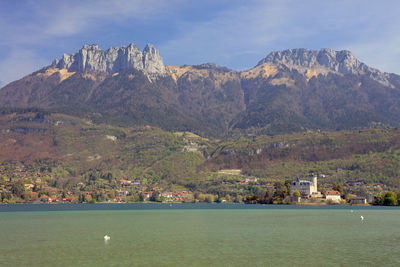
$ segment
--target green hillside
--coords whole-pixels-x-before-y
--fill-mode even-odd
[[[168,132],[154,126],[126,127],[118,127],[105,124],[97,124],[87,120],[67,115],[36,110],[8,110],[1,111],[0,120],[0,190],[3,202],[22,201],[32,201],[43,195],[50,195],[74,200],[95,201],[119,200],[117,195],[124,190],[124,201],[137,201],[144,200],[144,192],[157,192],[156,200],[164,192],[173,192],[189,202],[195,199],[203,201],[220,200],[237,201],[250,194],[263,195],[278,182],[282,184],[297,177],[307,178],[310,172],[326,175],[318,181],[322,190],[341,185],[346,193],[355,193],[359,192],[375,194],[382,190],[397,190],[400,186],[400,130],[396,128],[380,128],[352,131],[326,132],[309,132],[271,136],[250,136],[220,140],[214,139],[207,139],[190,132]],[[246,182],[247,177],[256,177],[255,182]]]

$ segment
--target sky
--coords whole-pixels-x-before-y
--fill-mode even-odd
[[[394,0],[226,0],[75,0],[64,1],[44,0],[0,0],[0,87],[51,64],[54,59],[61,57],[63,53],[75,53],[85,44],[97,44],[104,50],[112,46],[126,46],[132,42],[142,50],[147,43],[153,44],[162,56],[165,65],[190,65],[211,62],[237,70],[245,70],[250,68],[273,51],[295,48],[349,50],[360,60],[370,66],[386,72],[400,73],[400,1]]]

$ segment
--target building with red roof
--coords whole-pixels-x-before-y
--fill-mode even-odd
[[[341,199],[341,195],[339,191],[333,190],[329,190],[325,192],[325,197],[327,201],[331,201],[335,203],[340,203]]]

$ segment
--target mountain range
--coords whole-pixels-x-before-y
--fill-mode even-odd
[[[112,47],[105,51],[100,49],[97,45],[85,45],[76,54],[65,54],[50,65],[29,75],[7,85],[0,90],[0,107],[10,108],[28,108],[32,107],[86,117],[95,122],[104,122],[120,125],[148,125],[157,126],[167,130],[186,130],[204,135],[223,136],[237,133],[270,134],[311,130],[335,130],[364,128],[376,125],[400,126],[400,76],[379,71],[361,62],[349,51],[335,51],[331,49],[312,50],[306,49],[291,49],[270,53],[253,68],[246,71],[236,71],[210,63],[199,65],[165,66],[157,50],[150,44],[141,52],[133,43],[125,47]]]

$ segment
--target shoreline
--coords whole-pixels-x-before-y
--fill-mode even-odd
[[[364,204],[352,204],[348,203],[344,204],[338,204],[316,203],[293,203],[271,204],[266,204],[254,203],[256,204],[248,203],[240,203],[228,202],[220,203],[212,202],[214,203],[202,202],[99,202],[93,203],[87,202],[83,203],[73,202],[50,202],[46,203],[40,202],[35,202],[31,203],[0,203],[0,206],[11,205],[44,205],[42,206],[49,205],[97,205],[95,204],[103,205],[108,204],[115,205],[113,204],[119,205],[124,204],[122,205],[131,204],[142,204],[146,205],[150,204],[165,205],[177,205],[175,204],[184,205],[188,204],[193,205],[203,205],[207,204],[212,205],[236,205],[257,206],[334,206],[359,206],[363,207],[372,206],[380,207],[382,205]],[[389,206],[382,206],[385,207],[391,207]]]

